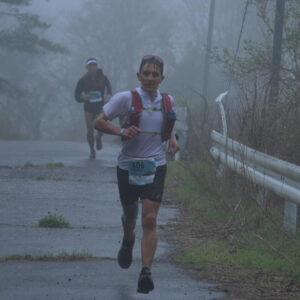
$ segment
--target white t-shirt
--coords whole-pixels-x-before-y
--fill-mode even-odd
[[[162,111],[156,110],[147,110],[147,108],[156,109],[160,109],[162,106],[162,95],[158,90],[156,99],[152,102],[149,94],[140,88],[135,89],[140,95],[144,109],[141,115],[139,127],[143,132],[148,132],[138,134],[134,139],[123,141],[123,145],[122,150],[118,158],[118,165],[121,169],[128,170],[129,161],[133,158],[154,158],[157,167],[166,164],[166,156],[164,144],[160,134],[156,135],[152,135],[151,132],[161,133],[163,124],[163,115]],[[115,94],[106,105],[104,105],[103,110],[105,114],[110,121],[119,116],[121,126],[123,126],[130,116],[129,112],[132,106],[132,95],[131,91],[126,91]],[[174,99],[171,95],[170,97],[173,107],[174,105]]]

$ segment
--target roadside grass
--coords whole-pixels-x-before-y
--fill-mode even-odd
[[[51,162],[43,164],[34,164],[31,162],[26,162],[24,165],[24,167],[47,167],[51,168],[60,167],[65,167],[65,165],[61,162],[57,162],[55,163]]]
[[[269,249],[264,243],[255,238],[251,239],[251,234],[249,234],[251,242],[249,240],[249,247],[248,249],[230,245],[227,241],[217,241],[204,245],[196,250],[187,249],[184,256],[177,261],[181,263],[191,263],[195,264],[199,267],[208,263],[224,264],[234,266],[243,266],[248,268],[270,272],[283,272],[299,279],[300,277],[300,262],[299,245],[287,245],[278,241],[272,241],[273,246],[281,246],[280,250],[281,255]],[[284,256],[289,257],[289,260],[294,262],[288,262]]]
[[[219,264],[243,267],[266,272],[275,272],[284,273],[300,280],[300,235],[294,236],[282,230],[282,216],[274,214],[272,217],[266,218],[259,216],[251,223],[239,228],[234,228],[234,233],[228,233],[224,239],[224,234],[213,233],[213,238],[204,245],[196,248],[185,249],[183,256],[177,259],[179,263],[188,264],[193,264],[198,270],[205,270],[207,264]],[[211,222],[212,230],[215,223],[216,228],[223,228],[222,226],[226,224],[233,214],[232,210],[223,206],[217,198],[217,195],[210,191],[207,187],[211,179],[211,171],[207,166],[203,166],[200,162],[195,161],[191,162],[173,162],[168,165],[167,187],[178,201],[183,202],[189,207],[193,209],[196,216],[191,216],[196,219],[198,215],[205,217],[199,217],[197,221],[197,230],[201,231],[201,227],[207,227],[207,221]],[[263,282],[267,287],[272,287],[273,282]],[[254,209],[249,208],[248,214],[252,217]],[[232,207],[236,205],[236,200],[232,199]],[[206,222],[201,225],[202,219]]]
[[[168,164],[168,175],[166,179],[166,184],[168,188],[172,190],[172,192],[176,194],[177,201],[183,202],[188,205],[193,207],[193,208],[206,215],[206,217],[215,221],[225,221],[230,215],[230,210],[224,207],[221,207],[219,203],[215,199],[216,196],[207,188],[212,180],[213,175],[213,171],[209,166],[201,164],[199,161],[193,161],[189,162],[185,161],[183,162],[173,162]]]
[[[42,166],[49,167],[65,167],[65,165],[61,162],[54,163],[50,162],[52,163],[47,163],[42,165]]]
[[[28,254],[24,255],[13,255],[5,257],[0,259],[0,262],[22,261],[82,261],[94,259],[95,257],[88,253],[83,253],[75,252],[71,253],[63,252],[57,255],[50,254],[40,255],[32,255]]]
[[[50,214],[45,217],[41,219],[40,219],[38,223],[39,227],[56,228],[66,228],[70,227],[69,222],[61,215]]]

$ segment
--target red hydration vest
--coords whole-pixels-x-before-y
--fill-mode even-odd
[[[161,134],[162,140],[165,141],[169,139],[170,139],[172,131],[173,130],[176,119],[176,115],[172,107],[172,103],[170,98],[168,94],[166,93],[162,93],[162,112],[164,115],[164,119],[163,128]],[[130,116],[129,121],[126,125],[126,127],[134,126],[139,127],[139,125],[141,114],[144,108],[143,107],[142,101],[138,92],[134,90],[135,91],[131,91],[132,95],[132,106],[130,112]]]

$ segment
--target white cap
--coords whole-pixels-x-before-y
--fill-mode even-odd
[[[97,64],[97,60],[95,58],[91,58],[87,60],[86,65],[93,64]]]

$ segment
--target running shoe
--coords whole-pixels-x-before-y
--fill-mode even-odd
[[[129,268],[132,262],[132,253],[135,240],[135,235],[134,238],[133,237],[132,241],[126,241],[123,236],[123,239],[122,244],[120,249],[118,253],[118,263],[121,268],[125,269]]]
[[[138,281],[138,287],[137,292],[140,293],[147,294],[154,289],[154,284],[151,276],[151,272],[149,268],[145,267],[143,267],[140,274]]]

